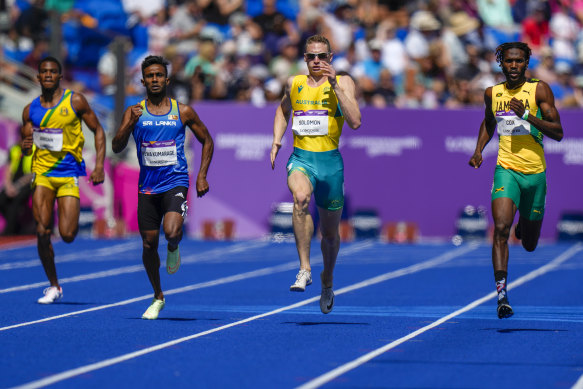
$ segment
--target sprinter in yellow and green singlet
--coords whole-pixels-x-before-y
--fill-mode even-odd
[[[349,76],[337,74],[331,63],[333,58],[329,41],[324,36],[315,35],[308,38],[305,45],[304,59],[307,64],[309,74],[290,77],[287,82],[285,93],[275,115],[271,156],[272,170],[281,145],[281,141],[291,118],[294,143],[293,152],[287,163],[287,182],[294,199],[293,218],[293,228],[300,261],[300,269],[290,290],[295,291],[303,291],[312,281],[310,259],[310,247],[314,226],[308,207],[313,192],[320,218],[320,228],[322,236],[321,246],[324,265],[324,269],[320,275],[322,288],[320,302],[320,308],[323,313],[328,313],[332,310],[334,302],[333,283],[333,272],[339,248],[340,239],[338,230],[344,202],[344,172],[343,161],[338,148],[343,125],[345,120],[351,129],[359,129],[361,122],[361,114],[355,95],[355,84]]]
[[[45,57],[39,64],[37,77],[41,86],[41,94],[23,109],[23,126],[21,130],[23,154],[30,155],[33,151],[33,144],[36,146],[32,161],[33,213],[37,227],[37,236],[38,252],[50,285],[38,301],[42,304],[50,304],[61,298],[63,294],[58,281],[55,264],[53,247],[51,240],[55,199],[58,206],[58,226],[61,239],[68,244],[77,236],[80,214],[79,177],[87,175],[82,153],[85,141],[82,130],[82,120],[86,124],[89,130],[94,133],[96,154],[95,167],[89,178],[93,185],[104,183],[105,133],[97,117],[83,95],[61,87],[62,69],[60,62],[55,57]]]
[[[527,44],[519,42],[501,44],[496,51],[497,60],[507,81],[485,89],[485,117],[481,124],[475,151],[469,162],[470,166],[478,169],[482,163],[482,152],[496,130],[499,137],[499,149],[492,190],[492,215],[495,223],[493,242],[492,259],[498,296],[497,314],[500,319],[514,315],[507,296],[508,240],[515,215],[518,209],[520,217],[515,229],[515,236],[522,241],[523,247],[530,252],[535,250],[539,240],[545,208],[546,190],[546,164],[543,145],[543,135],[557,141],[563,139],[563,130],[550,86],[543,81],[535,79],[527,79],[525,75],[529,62],[531,51]]]

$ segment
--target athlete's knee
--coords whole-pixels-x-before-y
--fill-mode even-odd
[[[65,232],[61,232],[60,234],[61,238],[65,243],[69,243],[73,242],[76,237],[76,231],[69,231]]]
[[[150,239],[146,238],[142,240],[143,251],[155,251],[158,249],[158,245],[157,242],[152,239]]]
[[[177,243],[176,241],[177,241],[181,240],[182,236],[182,229],[180,228],[167,228],[169,229],[165,229],[165,237],[167,241]]]
[[[497,240],[508,240],[510,233],[511,225],[505,223],[497,222],[494,226],[494,239]]]
[[[298,193],[294,193],[294,207],[296,211],[305,212],[308,208],[310,200],[310,193],[299,192]]]
[[[535,240],[523,238],[522,241],[522,245],[525,250],[529,252],[533,252],[536,248],[538,244],[538,239]]]

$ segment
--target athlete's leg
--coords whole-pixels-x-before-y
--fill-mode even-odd
[[[512,199],[504,197],[493,199],[492,204],[492,210],[494,222],[494,230],[492,254],[492,260],[494,271],[507,271],[509,253],[508,252],[508,239],[513,220],[517,209]]]
[[[140,230],[140,234],[143,242],[143,247],[142,260],[149,279],[154,291],[154,297],[159,300],[163,300],[164,296],[161,287],[159,270],[160,264],[160,258],[158,253],[159,235],[159,230]]]
[[[43,186],[36,186],[33,192],[33,215],[36,223],[37,239],[37,248],[40,259],[47,277],[51,285],[59,288],[59,286],[54,259],[54,253],[51,239],[53,220],[53,211],[55,199],[55,194],[53,190]]]
[[[59,232],[62,240],[67,243],[71,243],[75,238],[78,232],[80,209],[80,202],[79,198],[72,196],[65,196],[57,198],[58,208],[58,214],[59,218],[58,222],[59,226]]]
[[[164,217],[163,224],[163,228],[168,245],[168,251],[175,251],[183,237],[183,224],[184,220],[182,215],[177,212],[167,212]]]
[[[342,209],[332,211],[318,207],[320,219],[320,229],[322,234],[321,249],[323,257],[324,269],[321,276],[322,284],[323,287],[332,287],[333,281],[333,273],[340,245],[339,226],[342,213]]]
[[[310,245],[314,230],[314,224],[309,209],[309,203],[313,189],[310,181],[302,172],[294,171],[288,177],[288,186],[293,196],[294,202],[292,221],[295,239],[300,261],[300,269],[311,271],[310,258]]]
[[[513,200],[505,197],[498,197],[492,201],[492,211],[495,225],[494,231],[492,255],[492,259],[494,270],[494,274],[498,296],[497,313],[500,319],[509,317],[513,315],[513,311],[508,301],[507,292],[507,279],[508,259],[509,255],[508,248],[508,240],[511,227],[517,208]]]
[[[531,252],[535,250],[538,244],[542,227],[542,220],[529,220],[521,216],[519,219],[519,227],[518,225],[520,237],[522,244],[526,251]]]

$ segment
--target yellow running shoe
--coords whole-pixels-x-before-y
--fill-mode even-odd
[[[159,312],[164,308],[165,304],[165,299],[160,300],[154,298],[151,304],[143,315],[142,314],[142,319],[154,320],[158,318]]]
[[[167,251],[166,267],[168,275],[169,274],[173,274],[177,272],[180,266],[181,262],[179,247],[177,247],[175,251],[172,252],[168,250]]]

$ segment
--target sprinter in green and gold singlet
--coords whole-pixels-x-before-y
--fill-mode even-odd
[[[60,236],[63,241],[69,243],[75,239],[78,229],[80,210],[78,177],[86,175],[85,165],[82,154],[85,139],[81,127],[83,121],[94,134],[96,152],[95,167],[89,179],[94,185],[104,183],[105,133],[96,116],[83,95],[61,87],[62,71],[61,65],[56,58],[47,57],[40,61],[37,77],[41,85],[41,95],[23,109],[23,125],[21,131],[23,152],[27,155],[32,154],[33,144],[36,146],[32,160],[33,213],[37,227],[37,240],[39,256],[50,284],[38,302],[42,304],[50,304],[62,297],[62,289],[59,284],[55,265],[53,248],[51,242],[53,209],[56,200],[58,207],[58,220]]]
[[[314,227],[308,207],[313,192],[320,217],[320,228],[322,235],[322,250],[324,269],[320,276],[322,285],[320,308],[323,313],[328,313],[333,309],[334,295],[332,288],[333,272],[339,248],[340,239],[338,231],[344,200],[344,170],[342,158],[338,149],[343,123],[347,122],[350,128],[355,129],[360,128],[361,116],[355,96],[355,84],[349,76],[338,76],[331,63],[333,57],[329,41],[323,36],[315,35],[308,38],[305,47],[304,59],[308,67],[309,74],[292,77],[287,82],[285,94],[276,112],[274,123],[274,133],[271,154],[271,164],[274,169],[275,160],[281,147],[281,141],[291,117],[294,142],[294,150],[287,163],[288,186],[294,198],[293,218],[293,228],[300,261],[300,269],[290,290],[295,291],[303,291],[312,281],[310,261],[310,245]]]
[[[497,48],[496,55],[507,81],[486,89],[484,96],[486,106],[484,119],[481,124],[475,151],[469,162],[472,167],[479,168],[483,161],[482,152],[496,130],[499,137],[499,149],[492,190],[492,213],[495,224],[493,242],[492,259],[498,296],[497,314],[499,318],[506,318],[513,315],[513,311],[509,303],[507,294],[508,241],[512,224],[517,210],[521,216],[515,228],[515,234],[527,251],[534,251],[538,243],[545,209],[546,189],[546,165],[543,143],[543,135],[559,142],[563,137],[563,130],[550,87],[544,81],[526,78],[525,74],[528,66],[531,50],[525,43],[520,42],[504,43]]]

